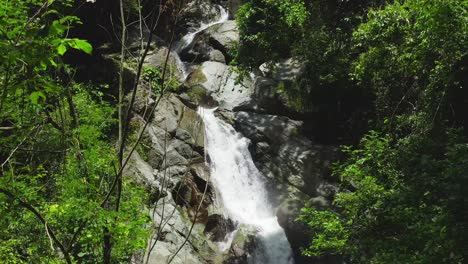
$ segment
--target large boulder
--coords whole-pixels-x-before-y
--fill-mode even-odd
[[[242,225],[238,227],[238,229],[234,235],[232,242],[228,251],[228,255],[224,263],[227,264],[240,264],[251,263],[253,254],[259,243],[259,242],[255,235],[257,231],[248,226]]]
[[[305,69],[305,63],[302,62],[295,58],[288,58],[281,61],[272,65],[264,63],[260,66],[260,70],[264,76],[271,78],[275,80],[288,81],[294,81],[304,73]]]
[[[283,93],[282,93],[281,89],[285,84],[285,82],[268,78],[261,76],[256,76],[254,82],[254,93],[252,97],[255,101],[258,112],[263,112],[276,115],[282,115],[290,113],[291,111],[287,106],[287,99]]]
[[[219,18],[221,14],[219,6],[213,5],[210,0],[192,0],[187,2],[183,8],[180,15],[181,16],[179,25],[182,26],[178,29],[184,34],[188,31],[191,32],[200,27],[200,24],[207,24]]]
[[[221,51],[227,56],[229,55],[228,52],[230,49],[234,48],[239,41],[239,33],[236,22],[237,21],[231,20],[225,22],[207,29],[206,34],[209,35],[209,42],[212,47]]]
[[[252,150],[257,165],[264,175],[274,181],[281,183],[285,183],[309,195],[315,196],[317,192],[317,188],[329,172],[330,161],[334,159],[335,148],[316,144],[301,135],[302,126],[302,122],[293,120],[286,117],[261,114],[250,112],[235,112],[235,127],[254,143]]]
[[[233,221],[231,219],[227,218],[222,215],[218,214],[213,214],[208,217],[204,231],[204,232],[210,236],[212,241],[216,242],[220,242],[224,241],[229,234],[235,229],[235,225]]]
[[[189,76],[187,83],[192,87],[201,86],[217,101],[218,101],[221,107],[227,109],[232,109],[247,102],[251,101],[251,96],[253,92],[253,83],[251,78],[245,78],[242,82],[238,83],[238,75],[231,67],[219,62],[208,61],[203,63],[197,71]]]
[[[161,47],[151,51],[145,58],[145,65],[150,66],[161,69],[163,69],[166,63],[166,58],[168,54],[169,50],[167,47]],[[174,76],[180,79],[183,74],[182,71],[178,65],[180,60],[176,54],[172,50],[169,54],[169,58],[167,61],[167,67],[166,65],[167,72],[167,76]]]
[[[245,136],[251,139],[255,142],[266,141],[273,143],[283,143],[291,138],[299,135],[302,125],[301,121],[292,120],[288,117],[271,115],[240,111],[235,113],[236,125]]]

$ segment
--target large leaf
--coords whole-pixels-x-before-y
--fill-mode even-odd
[[[88,41],[80,39],[72,39],[69,43],[70,47],[75,49],[80,50],[88,54],[91,54],[93,49],[91,44]]]
[[[63,43],[62,43],[57,47],[57,51],[59,55],[64,55],[67,50],[67,48],[65,44]]]

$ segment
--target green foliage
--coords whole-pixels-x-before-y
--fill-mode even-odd
[[[351,97],[343,87],[354,87],[354,91],[372,92],[376,118],[367,128],[374,129],[361,138],[359,146],[343,148],[348,157],[334,168],[334,173],[342,179],[342,191],[337,194],[334,201],[335,211],[321,211],[311,208],[305,209],[299,219],[310,226],[312,238],[311,245],[302,252],[307,256],[317,256],[328,254],[342,254],[352,263],[463,263],[468,259],[467,237],[468,209],[466,168],[467,142],[467,93],[466,88],[468,33],[468,1],[448,0],[427,1],[410,0],[393,2],[369,11],[364,22],[356,26],[353,32],[342,31],[346,22],[336,23],[341,26],[330,31],[326,16],[317,16],[309,30],[294,53],[306,60],[309,66],[304,76],[293,83],[280,88],[300,109],[311,107],[321,112],[329,112],[334,101],[343,103],[342,98]],[[302,104],[300,98],[308,98]],[[354,98],[359,100],[365,93]]]
[[[343,254],[349,258],[351,262],[368,263],[392,263],[396,261],[406,263],[462,263],[466,256],[466,238],[467,230],[464,223],[467,215],[453,210],[455,205],[459,209],[468,206],[466,195],[461,192],[467,179],[461,172],[467,165],[467,161],[459,162],[461,157],[465,158],[467,154],[466,138],[460,137],[458,132],[453,131],[448,135],[451,139],[446,146],[429,138],[411,136],[395,141],[389,136],[384,136],[374,132],[363,138],[358,149],[345,148],[345,152],[350,156],[347,160],[335,168],[335,173],[341,176],[345,188],[354,190],[339,192],[334,202],[340,210],[339,217],[330,212],[320,212],[314,209],[306,209],[300,219],[306,222],[312,230],[312,244],[308,249],[304,250],[304,254],[316,256],[326,253]]]
[[[103,100],[103,94],[93,85],[76,84],[72,79],[73,70],[62,62],[62,56],[72,48],[87,54],[92,54],[92,47],[86,40],[68,37],[70,28],[80,23],[78,17],[62,15],[64,11],[71,7],[73,1],[49,1],[46,7],[43,1],[0,1],[0,127],[12,128],[0,132],[0,188],[13,194],[0,193],[0,263],[64,263],[64,256],[59,252],[57,243],[52,241],[43,223],[19,201],[33,206],[45,220],[76,263],[103,263],[103,238],[106,232],[112,233],[112,263],[126,263],[135,251],[146,247],[148,218],[143,212],[145,194],[139,185],[124,176],[120,211],[110,210],[102,204],[105,196],[109,193],[116,176],[116,150],[110,136],[116,125],[115,108]]]
[[[233,53],[233,63],[237,66],[241,76],[245,76],[264,62],[274,70],[275,62],[288,57],[293,57],[304,66],[304,71],[296,80],[284,82],[278,91],[283,99],[286,107],[295,112],[308,115],[313,113],[319,116],[323,116],[323,120],[318,120],[317,125],[328,131],[337,131],[337,133],[324,133],[327,135],[317,135],[320,140],[331,141],[338,137],[353,135],[359,135],[371,115],[371,92],[356,86],[356,82],[349,77],[349,71],[355,56],[351,39],[353,27],[358,23],[360,14],[375,1],[333,1],[318,0],[314,1],[247,1],[241,8],[236,17],[239,25],[240,35],[240,43],[238,47]]]
[[[166,76],[166,79],[164,83],[164,90],[162,86],[161,87],[163,75],[160,69],[150,66],[145,66],[143,70],[142,78],[147,82],[148,82],[153,91],[157,94],[160,94],[162,91],[167,92],[172,91],[174,92],[178,90],[180,86],[180,84],[175,77],[176,76],[169,76],[171,75]]]
[[[342,252],[347,249],[346,248],[349,237],[348,231],[345,228],[346,225],[342,223],[342,221],[339,216],[332,212],[328,211],[320,211],[314,208],[303,208],[300,215],[297,220],[307,223],[308,227],[309,227],[313,237],[310,247],[303,249],[302,252],[305,256],[318,256],[331,253]]]
[[[406,1],[402,3],[397,2],[387,6],[383,9],[369,12],[367,22],[360,25],[353,35],[356,47],[361,51],[359,58],[354,62],[352,76],[363,85],[373,88],[376,95],[376,109],[381,116],[394,116],[398,114],[411,112],[415,109],[423,111],[428,114],[427,118],[443,117],[450,110],[446,108],[441,108],[437,105],[446,105],[447,99],[454,93],[458,93],[461,87],[460,81],[457,77],[457,72],[463,72],[461,64],[466,62],[468,42],[467,1]]]
[[[38,167],[23,167],[19,170],[6,170],[0,180],[0,186],[7,187],[19,197],[33,204],[43,212],[48,222],[63,241],[68,241],[82,224],[86,226],[71,249],[75,260],[81,263],[93,263],[102,262],[102,243],[103,231],[106,227],[113,235],[113,259],[117,262],[126,262],[135,251],[145,247],[147,236],[146,226],[149,220],[144,213],[143,205],[146,198],[144,190],[130,179],[124,179],[124,186],[121,201],[122,205],[119,212],[109,211],[101,207],[101,202],[108,191],[115,176],[115,151],[113,146],[106,141],[109,128],[115,124],[114,109],[100,99],[98,93],[92,95],[87,92],[90,88],[77,86],[74,101],[80,126],[73,131],[69,143],[61,142],[70,147],[61,154],[43,154],[39,157],[34,157],[35,162],[55,160],[64,162],[53,164],[43,163]],[[0,213],[6,217],[1,223],[3,228],[0,236],[3,240],[12,242],[1,244],[0,249],[28,263],[34,262],[41,263],[43,258],[57,258],[49,248],[49,240],[44,232],[44,228],[33,215],[27,212],[12,201],[0,195]],[[46,148],[46,144],[54,141],[54,128],[46,125],[33,142],[24,142],[26,146],[32,145],[37,148]],[[57,149],[62,149],[66,146],[58,144]],[[14,159],[21,161],[21,154]],[[12,239],[20,241],[14,245]]]
[[[261,1],[246,1],[240,8],[237,15],[237,21],[241,38],[241,43],[235,53],[234,64],[251,69],[257,67],[262,63],[266,61],[274,61],[287,55],[290,50],[290,45],[289,40],[301,34],[300,31],[309,15],[302,0],[290,0],[286,1],[270,0],[263,0]]]

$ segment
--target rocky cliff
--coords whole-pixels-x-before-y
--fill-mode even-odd
[[[150,123],[126,173],[130,177],[136,177],[146,186],[153,199],[147,210],[153,220],[153,234],[150,240],[151,251],[148,256],[135,256],[135,263],[141,262],[147,257],[150,263],[228,263],[246,263],[246,257],[255,246],[255,239],[250,231],[241,229],[227,247],[224,243],[236,224],[226,217],[210,180],[209,168],[205,165],[203,124],[196,112],[197,105],[217,107],[219,115],[251,141],[250,149],[256,165],[267,179],[270,197],[277,210],[277,218],[293,248],[296,263],[321,263],[300,256],[300,248],[309,242],[305,225],[295,221],[302,206],[329,206],[336,189],[328,169],[332,161],[336,159],[336,150],[334,146],[317,144],[304,134],[304,120],[294,120],[288,115],[289,111],[277,89],[279,82],[296,78],[301,72],[301,63],[291,58],[277,65],[274,73],[262,68],[239,81],[238,75],[233,68],[227,64],[230,60],[229,50],[240,40],[234,19],[207,28],[196,34],[190,44],[177,54],[171,53],[169,63],[174,70],[173,74],[184,82],[178,92],[165,94],[158,103],[157,109]],[[181,35],[195,31],[203,23],[207,23],[220,15],[216,3],[206,0],[190,2],[182,13]],[[136,133],[145,121],[141,115],[157,102],[157,96],[143,80],[139,87],[132,125]],[[147,65],[161,67],[169,50],[167,44],[152,48],[146,60]],[[224,7],[231,8],[230,18],[235,16],[234,8],[239,5],[239,1],[221,1]],[[183,80],[182,70],[177,62],[179,58],[187,68],[188,78]]]

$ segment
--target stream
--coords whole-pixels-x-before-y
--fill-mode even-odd
[[[180,54],[193,43],[194,40],[197,35],[198,34],[211,27],[222,23],[228,20],[229,15],[226,9],[219,5],[218,6],[220,12],[218,20],[206,24],[202,23],[198,29],[183,36],[175,45],[173,54],[174,54],[175,59],[177,66],[180,71],[182,76],[179,81],[184,82],[189,74],[187,64],[187,62],[183,62],[180,58]]]
[[[258,243],[248,263],[263,264],[280,264],[293,263],[291,248],[284,231],[278,224],[273,208],[269,202],[264,182],[264,177],[255,166],[248,148],[250,141],[234,130],[233,127],[216,117],[214,113],[216,109],[208,109],[200,108],[198,112],[205,124],[205,151],[208,156],[211,178],[214,186],[219,194],[222,203],[229,217],[236,221],[238,225],[247,225],[257,230]]]
[[[215,116],[216,109],[199,108],[198,113],[204,122],[205,128],[205,157],[211,172],[211,180],[216,190],[217,196],[225,211],[226,215],[236,223],[237,229],[244,227],[255,230],[255,250],[249,254],[248,263],[255,264],[294,264],[291,247],[281,226],[278,224],[274,209],[268,199],[268,195],[264,181],[264,177],[255,166],[248,148],[250,142],[231,126]],[[228,13],[222,6],[218,6],[219,14],[217,20],[206,24],[201,24],[199,28],[182,37],[175,45],[173,52],[179,69],[181,73],[181,81],[185,80],[189,74],[188,66],[191,62],[185,62],[180,59],[180,54],[192,46],[193,42],[198,34],[215,25],[228,21]],[[220,245],[221,251],[230,248],[236,230],[228,236],[225,242]]]

